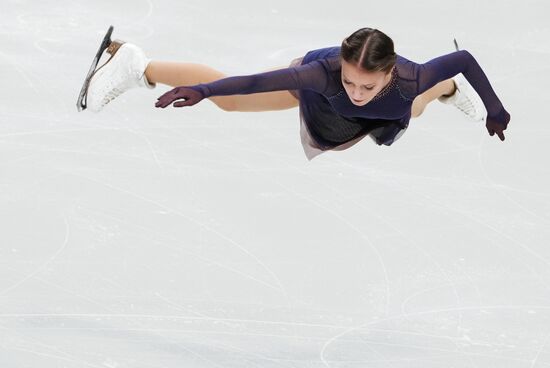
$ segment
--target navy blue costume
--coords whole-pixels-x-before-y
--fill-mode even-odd
[[[391,145],[398,134],[409,126],[412,103],[415,97],[442,81],[462,73],[480,96],[487,111],[487,117],[504,123],[507,113],[490,84],[485,74],[473,56],[466,50],[457,51],[433,59],[425,63],[416,63],[398,55],[390,81],[373,99],[363,106],[355,106],[347,95],[341,80],[340,46],[311,50],[304,57],[301,65],[278,70],[250,75],[229,77],[209,83],[201,84],[189,87],[196,91],[200,91],[204,98],[212,96],[246,94],[282,90],[298,90],[300,98],[300,108],[310,134],[322,149],[330,149],[359,137],[367,134],[377,128],[376,141],[379,145]]]

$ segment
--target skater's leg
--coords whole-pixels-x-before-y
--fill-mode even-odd
[[[417,96],[414,100],[412,106],[412,117],[417,117],[421,115],[427,105],[441,96],[448,96],[452,95],[455,91],[455,82],[451,79],[447,79],[437,84],[423,93]]]
[[[227,77],[224,73],[205,65],[194,63],[171,62],[159,61],[151,61],[148,65],[145,73],[147,80],[151,83],[160,83],[175,87],[178,86],[187,86],[215,81]],[[275,91],[245,95],[217,96],[208,98],[224,111],[266,111],[290,109],[298,106],[298,101],[289,91]],[[270,69],[271,70],[279,69],[284,67]]]

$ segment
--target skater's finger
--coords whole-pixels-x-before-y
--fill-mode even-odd
[[[167,97],[163,96],[159,97],[159,98],[156,103],[157,105],[161,105],[165,103],[167,99]]]
[[[161,107],[166,107],[171,104],[175,101],[180,100],[178,99],[186,98],[186,96],[174,94],[175,95],[161,97],[161,99],[157,102],[160,103]]]
[[[501,141],[504,141],[505,140],[505,136],[504,136],[503,132],[497,132],[498,135]]]
[[[160,96],[155,104],[156,107],[160,107],[164,108],[171,104],[175,107],[191,106],[195,104],[201,100],[203,96],[199,96],[200,93],[186,87],[177,87],[173,89]]]
[[[167,98],[166,99],[160,100],[154,105],[157,107],[159,107],[164,108],[171,104],[175,99]]]
[[[177,87],[165,93],[159,97],[158,98],[157,100],[162,100],[168,98],[172,98],[176,97],[177,93],[179,90],[179,88]]]
[[[155,105],[156,107],[160,107],[164,108],[165,107],[170,103],[173,101],[165,99],[163,100],[159,100]]]
[[[168,97],[171,93],[171,91],[167,92],[158,97],[157,100],[162,100]]]

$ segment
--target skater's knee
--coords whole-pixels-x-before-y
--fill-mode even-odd
[[[424,108],[416,107],[418,108],[413,108],[411,113],[411,117],[413,118],[417,118],[417,117],[421,116],[424,110]]]
[[[227,112],[233,112],[238,111],[234,103],[225,103],[219,106],[221,109]]]
[[[419,95],[414,99],[411,110],[411,116],[412,118],[416,118],[420,116],[423,112],[425,108],[426,105],[422,97],[422,96]]]

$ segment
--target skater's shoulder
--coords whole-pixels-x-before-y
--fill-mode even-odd
[[[415,68],[420,64],[400,54],[396,54],[396,65],[398,68],[405,69],[403,68],[413,69]]]
[[[315,49],[308,51],[304,57],[304,60],[310,61],[328,58],[339,57],[340,55],[341,47],[339,46],[329,46],[331,47],[326,47]]]
[[[400,54],[396,54],[396,64],[403,64],[414,63],[414,62],[404,56]]]
[[[396,57],[395,67],[397,71],[398,76],[400,79],[411,80],[416,79],[416,67],[418,64],[408,59],[401,55],[397,54]]]
[[[396,73],[397,74],[396,83],[400,92],[404,98],[412,101],[417,94],[418,86],[418,66],[419,64],[401,55],[397,54],[395,65]]]

